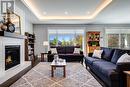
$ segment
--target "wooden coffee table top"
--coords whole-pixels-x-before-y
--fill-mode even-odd
[[[66,66],[66,61],[64,59],[63,62],[55,62],[55,60],[53,60],[51,64],[51,66]]]

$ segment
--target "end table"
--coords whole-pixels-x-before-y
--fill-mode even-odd
[[[127,76],[127,87],[130,87],[130,71],[124,71],[124,72]]]

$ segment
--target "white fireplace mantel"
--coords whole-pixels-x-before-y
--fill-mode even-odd
[[[31,65],[31,62],[26,62],[25,59],[25,55],[24,48],[25,50],[24,43],[24,38],[15,38],[17,37],[14,38],[10,37],[0,36],[0,84],[7,80],[21,71],[27,67]],[[17,65],[7,70],[5,70],[5,46],[8,45],[20,45],[20,64]]]

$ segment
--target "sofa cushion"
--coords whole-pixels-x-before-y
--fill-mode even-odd
[[[65,54],[66,53],[65,50],[66,50],[64,46],[62,47],[63,46],[58,46],[57,48],[56,46],[58,54]]]
[[[104,59],[108,61],[111,61],[112,55],[113,57],[114,49],[103,47],[100,48],[103,50],[102,57],[102,59]]]
[[[94,69],[100,71],[98,72],[102,72],[100,73],[107,77],[109,78],[112,73],[116,71],[114,71],[116,68],[116,64],[114,64],[110,62],[104,60],[101,60],[93,62],[93,65],[92,65]]]
[[[96,58],[92,57],[86,57],[85,59],[87,64],[91,64],[90,65],[95,61],[99,60],[99,58],[94,57]]]
[[[73,54],[74,50],[74,46],[66,46],[65,49],[66,54]]]
[[[115,49],[114,53],[112,57],[111,62],[116,64],[118,59],[123,55],[123,54],[129,52],[127,50]]]
[[[61,58],[62,58],[66,56],[66,54],[58,54],[60,59]]]

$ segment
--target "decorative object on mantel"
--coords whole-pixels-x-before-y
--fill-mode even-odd
[[[0,31],[2,31],[2,25],[3,25],[2,21],[0,21]]]
[[[7,9],[7,13],[4,13],[3,19],[4,17],[4,23],[2,24],[7,26],[7,29],[2,29],[4,30],[8,32],[9,32],[13,33],[15,30],[15,25],[11,22],[11,18],[10,14],[11,16],[11,11]]]
[[[1,30],[13,33],[15,32],[16,33],[21,34],[21,29],[20,16],[11,11],[12,10],[7,9],[7,12],[3,14],[3,21],[4,19],[3,23],[0,24],[4,24],[1,26]]]
[[[6,31],[7,30],[7,26],[5,25],[3,21],[0,21],[0,31]]]

